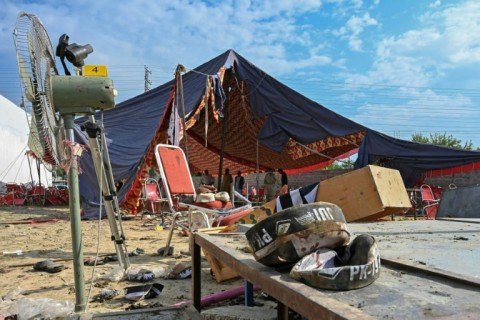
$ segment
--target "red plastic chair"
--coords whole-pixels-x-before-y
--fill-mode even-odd
[[[433,192],[431,187],[428,185],[424,184],[419,188],[421,189],[422,205],[422,214],[425,218],[430,219],[435,219],[437,213],[438,207],[440,200],[435,198],[434,192]]]
[[[27,191],[27,203],[30,205],[35,205],[44,206],[45,204],[46,196],[47,192],[45,187],[42,185],[38,184],[38,185],[31,186],[33,187]]]
[[[3,200],[1,201],[5,204],[10,205],[20,206],[25,204],[26,202],[27,195],[27,191],[25,187],[21,184],[13,183],[7,183],[6,186],[6,191],[7,193],[3,196]]]
[[[162,197],[161,189],[157,181],[152,178],[148,178],[144,184],[143,196],[142,200],[143,206],[143,210],[142,214],[146,213],[149,214],[162,214],[162,203],[168,202],[166,198]]]
[[[266,200],[266,195],[265,191],[266,191],[264,186],[263,186],[258,189],[258,193],[255,187],[252,187],[252,193],[251,191],[250,201],[254,203],[264,203]]]
[[[266,198],[266,191],[265,187],[260,187],[259,190],[258,195],[259,201],[265,202]]]

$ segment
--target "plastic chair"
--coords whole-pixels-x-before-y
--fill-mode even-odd
[[[258,189],[258,193],[255,187],[252,187],[252,189],[250,197],[250,201],[254,203],[262,203],[266,202],[266,198],[265,187],[263,186]]]
[[[45,204],[46,196],[47,192],[45,187],[40,184],[32,186],[27,192],[27,196],[26,194],[27,199],[27,203],[30,205],[35,205],[44,206]]]
[[[195,202],[197,196],[196,192],[185,155],[182,149],[176,146],[162,144],[158,144],[155,148],[155,154],[165,193],[165,198],[169,206],[171,213],[173,213],[172,222],[166,246],[167,249],[169,248],[174,229],[178,224],[184,229],[190,229],[192,214],[197,213],[202,217],[205,225],[209,228],[211,227],[210,220],[216,217],[217,214],[230,214],[251,205],[249,202],[246,206],[232,209],[231,206],[219,206],[215,208],[205,206],[205,203],[199,203]],[[186,215],[188,219],[188,224],[183,223],[179,223],[179,219]],[[167,255],[168,250],[164,250],[164,254]]]
[[[166,198],[162,197],[162,194],[160,186],[156,180],[152,178],[147,178],[144,184],[142,202],[143,206],[142,215],[145,214],[162,214],[162,205],[167,201]]]
[[[428,185],[424,184],[419,188],[421,189],[422,205],[422,214],[425,218],[430,219],[434,219],[437,213],[438,207],[440,200],[435,198],[434,194],[431,187]]]

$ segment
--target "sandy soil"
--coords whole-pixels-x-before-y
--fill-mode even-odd
[[[4,297],[14,292],[19,292],[30,298],[50,298],[75,302],[75,296],[71,242],[71,232],[68,207],[12,207],[2,206],[0,210],[0,246],[3,253],[22,249],[22,255],[0,255],[0,296]],[[117,262],[108,262],[95,268],[88,266],[84,267],[86,286],[85,294],[89,296],[88,311],[92,313],[118,311],[140,306],[168,306],[178,302],[191,299],[191,279],[168,280],[163,278],[156,280],[165,286],[160,297],[133,303],[125,299],[123,291],[125,287],[140,284],[127,281],[114,282],[90,280],[109,274]],[[177,263],[191,264],[189,253],[189,238],[175,233],[172,242],[174,249],[174,256],[164,257],[157,254],[159,248],[165,246],[168,230],[156,231],[156,223],[147,223],[139,218],[123,221],[123,226],[127,239],[127,248],[129,252],[137,248],[143,249],[145,253],[130,258],[132,267],[163,268],[167,274]],[[98,255],[115,254],[115,247],[110,238],[110,230],[107,220],[100,221],[82,221],[83,243],[84,256],[91,256],[96,254],[98,248]],[[211,277],[208,262],[204,259],[202,263],[202,295],[209,294],[244,285],[241,280],[234,280],[218,283]],[[54,273],[33,270],[33,264],[46,259],[63,259],[57,262],[67,267],[60,272]],[[114,299],[102,302],[92,300],[105,287],[119,290],[120,294]],[[50,218],[49,222],[32,223],[36,220],[45,220]],[[241,303],[242,299],[223,303]]]

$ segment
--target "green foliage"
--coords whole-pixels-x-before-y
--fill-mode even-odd
[[[57,168],[53,171],[52,172],[52,176],[54,179],[55,180],[66,180],[67,175],[63,168]]]
[[[325,168],[325,170],[332,170],[349,169],[353,169],[354,163],[354,162],[352,159],[348,158],[349,159],[339,160],[338,160],[334,162]]]
[[[433,133],[428,137],[424,136],[420,133],[413,133],[412,136],[412,141],[417,143],[430,144],[434,145],[467,150],[472,150],[474,149],[472,141],[467,141],[462,146],[462,141],[456,138],[451,135],[447,135],[447,133]]]

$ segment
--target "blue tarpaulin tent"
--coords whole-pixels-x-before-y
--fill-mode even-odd
[[[154,167],[152,145],[166,141],[171,108],[181,95],[184,99],[187,139],[186,151],[192,171],[199,172],[208,169],[214,173],[218,172],[220,159],[223,159],[223,166],[231,171],[254,172],[259,165],[260,170],[268,168],[283,168],[290,173],[326,166],[339,157],[347,157],[357,149],[363,137],[364,127],[328,109],[293,90],[270,76],[234,51],[229,50],[200,66],[182,75],[183,91],[179,91],[178,82],[174,80],[124,102],[103,113],[103,120],[114,178],[118,180],[125,179],[125,183],[119,193],[119,200],[123,203],[132,202],[128,208],[132,212],[140,194],[142,182],[150,167]],[[86,217],[94,213],[99,200],[99,189],[90,153],[86,152],[81,158],[80,193]],[[77,127],[75,141],[87,145],[88,141],[84,133]],[[88,119],[77,119],[78,126]],[[183,108],[178,108],[181,118]]]
[[[394,138],[372,130],[368,130],[358,152],[358,157],[355,163],[355,168],[360,168],[370,164],[374,164],[394,169],[399,170],[406,187],[412,187],[416,184],[421,183],[425,173],[432,170],[458,167],[476,162],[480,162],[480,152],[449,148],[426,144],[417,143]]]

